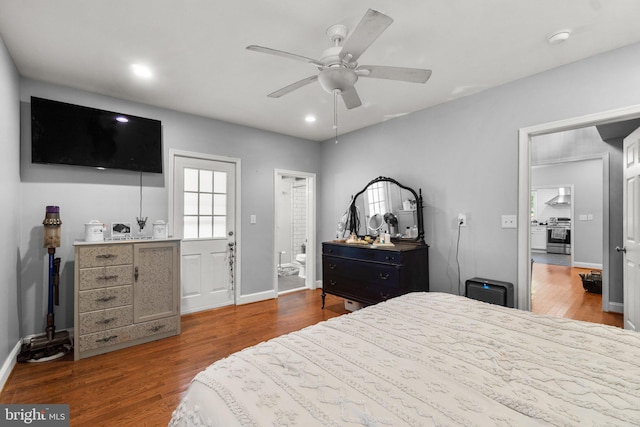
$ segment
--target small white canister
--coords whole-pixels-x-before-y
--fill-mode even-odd
[[[104,240],[104,224],[97,220],[92,220],[88,223],[85,223],[85,241],[90,242],[96,242]]]
[[[168,235],[167,224],[162,220],[158,220],[153,223],[153,238],[156,239],[166,239]]]

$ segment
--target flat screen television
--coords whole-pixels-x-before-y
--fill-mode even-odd
[[[163,163],[161,121],[120,113],[103,110],[35,97],[31,97],[32,163],[45,164],[61,164],[130,170],[143,172],[162,173]]]

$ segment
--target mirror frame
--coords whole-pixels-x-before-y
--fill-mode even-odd
[[[417,242],[421,244],[425,244],[424,237],[423,205],[423,201],[421,189],[419,188],[418,193],[410,187],[404,185],[392,178],[380,176],[366,184],[364,188],[353,196],[350,206],[348,223],[350,232],[357,234],[358,225],[360,221],[356,204],[357,198],[365,192],[369,186],[378,182],[390,182],[405,190],[411,192],[416,201],[416,214],[417,220],[418,236],[414,238],[392,238],[392,241]]]

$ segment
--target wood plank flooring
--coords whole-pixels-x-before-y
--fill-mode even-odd
[[[174,410],[193,377],[211,363],[239,350],[280,335],[285,334],[345,313],[343,299],[327,295],[325,310],[321,309],[320,290],[306,290],[287,294],[275,299],[245,305],[228,307],[182,316],[182,335],[74,362],[71,355],[55,361],[36,363],[20,363],[16,365],[0,395],[0,403],[70,404],[70,426],[166,426]]]
[[[590,269],[575,268],[548,264],[534,263],[532,277],[532,312],[549,315],[610,325],[619,327],[623,327],[623,314],[602,311],[602,295],[584,291],[579,273],[590,273]]]

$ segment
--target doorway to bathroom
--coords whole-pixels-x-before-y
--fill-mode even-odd
[[[275,214],[274,219],[275,246],[274,255],[274,288],[277,295],[304,289],[315,289],[315,174],[284,170],[275,170],[274,195]]]

